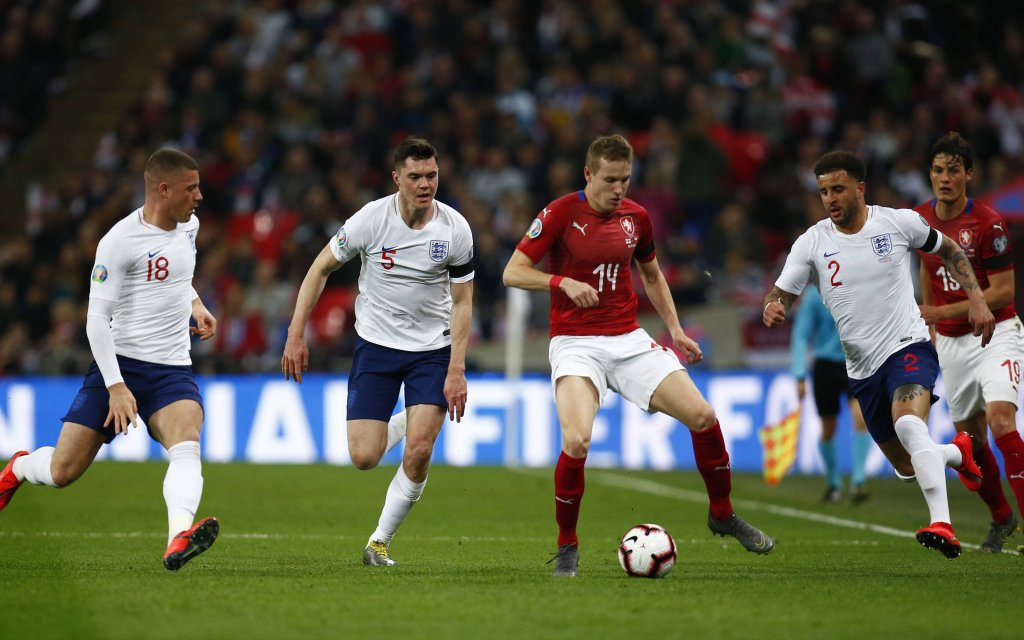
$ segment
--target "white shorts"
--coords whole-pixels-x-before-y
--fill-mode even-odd
[[[685,369],[674,352],[656,343],[644,329],[638,329],[626,334],[615,336],[557,336],[551,339],[549,346],[549,359],[552,369],[552,381],[553,389],[559,378],[571,375],[589,378],[597,389],[599,402],[603,399],[609,387],[645,411],[650,411],[650,399],[659,384],[671,373]]]
[[[969,334],[957,337],[936,336],[936,345],[943,377],[947,402],[951,418],[956,422],[965,420],[979,412],[983,412],[987,403],[995,401],[1007,401],[1018,407],[1020,394],[1019,389],[1022,367],[1024,363],[1024,330],[1020,318],[1016,317],[996,323],[992,339],[985,348],[981,348],[980,337]]]

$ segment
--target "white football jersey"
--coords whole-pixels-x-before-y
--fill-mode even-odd
[[[469,224],[458,211],[436,200],[434,215],[424,228],[416,230],[409,228],[398,211],[398,193],[368,203],[345,222],[329,245],[336,259],[344,263],[358,255],[362,262],[358,283],[359,291],[355,304],[357,334],[365,340],[386,347],[415,352],[437,349],[451,344],[450,323],[452,302],[450,284],[467,282],[472,279],[473,240]],[[449,277],[450,266],[467,266],[469,271],[457,277]]]
[[[889,356],[911,343],[930,339],[927,327],[920,314],[914,293],[911,266],[912,253],[926,244],[933,230],[921,216],[912,210],[867,206],[867,222],[857,234],[846,234],[837,230],[830,219],[821,220],[800,236],[794,244],[776,284],[782,290],[799,295],[809,278],[815,278],[824,303],[835,320],[845,356],[848,375],[855,379],[864,379],[875,373]],[[937,240],[931,252],[937,251],[943,239],[936,230]]]
[[[115,224],[99,242],[91,278],[90,297],[115,302],[111,327],[116,354],[152,363],[172,365],[191,365],[189,324],[193,294],[192,283],[196,261],[196,237],[200,223],[194,214],[188,222],[178,224],[176,230],[166,231],[143,221],[143,209],[139,208]]]

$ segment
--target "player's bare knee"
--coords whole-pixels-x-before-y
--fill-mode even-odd
[[[994,437],[998,438],[1017,429],[1016,425],[1015,414],[997,410],[992,412],[991,410],[986,413],[986,422]],[[987,441],[987,434],[983,432],[980,436],[973,434],[975,447],[977,448]]]
[[[591,437],[573,434],[563,434],[563,448],[568,455],[574,458],[580,458],[585,457],[589,454],[590,438]]]
[[[404,459],[414,466],[419,467],[428,465],[432,455],[433,443],[426,441],[413,441],[406,444],[404,455]]]
[[[709,403],[705,402],[698,409],[694,415],[685,422],[686,426],[693,431],[698,433],[706,431],[714,426],[717,422],[717,417],[713,408]]]
[[[82,475],[84,470],[80,470],[76,466],[63,464],[51,463],[51,476],[56,487],[61,488],[68,486],[78,479]]]
[[[369,470],[375,468],[378,464],[382,456],[379,454],[373,454],[372,452],[360,451],[349,451],[353,466],[360,470]]]

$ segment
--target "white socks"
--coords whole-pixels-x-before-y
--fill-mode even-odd
[[[39,448],[32,452],[17,459],[11,467],[17,479],[27,481],[31,484],[57,487],[52,477],[51,468],[51,462],[56,448],[47,446]]]
[[[387,442],[385,452],[386,453],[393,449],[401,439],[405,437],[407,430],[407,415],[404,409],[391,417],[387,426]]]
[[[930,522],[951,522],[947,498],[945,471],[946,464],[951,461],[946,446],[940,446],[931,439],[926,425],[918,416],[906,415],[898,419],[894,426],[898,438],[910,455],[917,481],[922,491],[930,513]],[[956,456],[958,466],[960,455],[958,449]]]
[[[201,499],[203,484],[199,443],[194,441],[185,441],[168,448],[169,463],[163,485],[163,493],[167,507],[169,532],[168,543],[177,534],[191,527]]]
[[[369,539],[389,544],[414,504],[421,496],[426,484],[426,479],[421,483],[414,483],[406,475],[401,463],[387,491],[385,503],[376,529]]]

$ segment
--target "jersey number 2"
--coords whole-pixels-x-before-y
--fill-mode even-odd
[[[838,279],[838,275],[840,267],[839,263],[835,260],[833,260],[828,263],[827,267],[832,271],[831,280],[831,284],[833,287],[840,286],[844,283]]]

